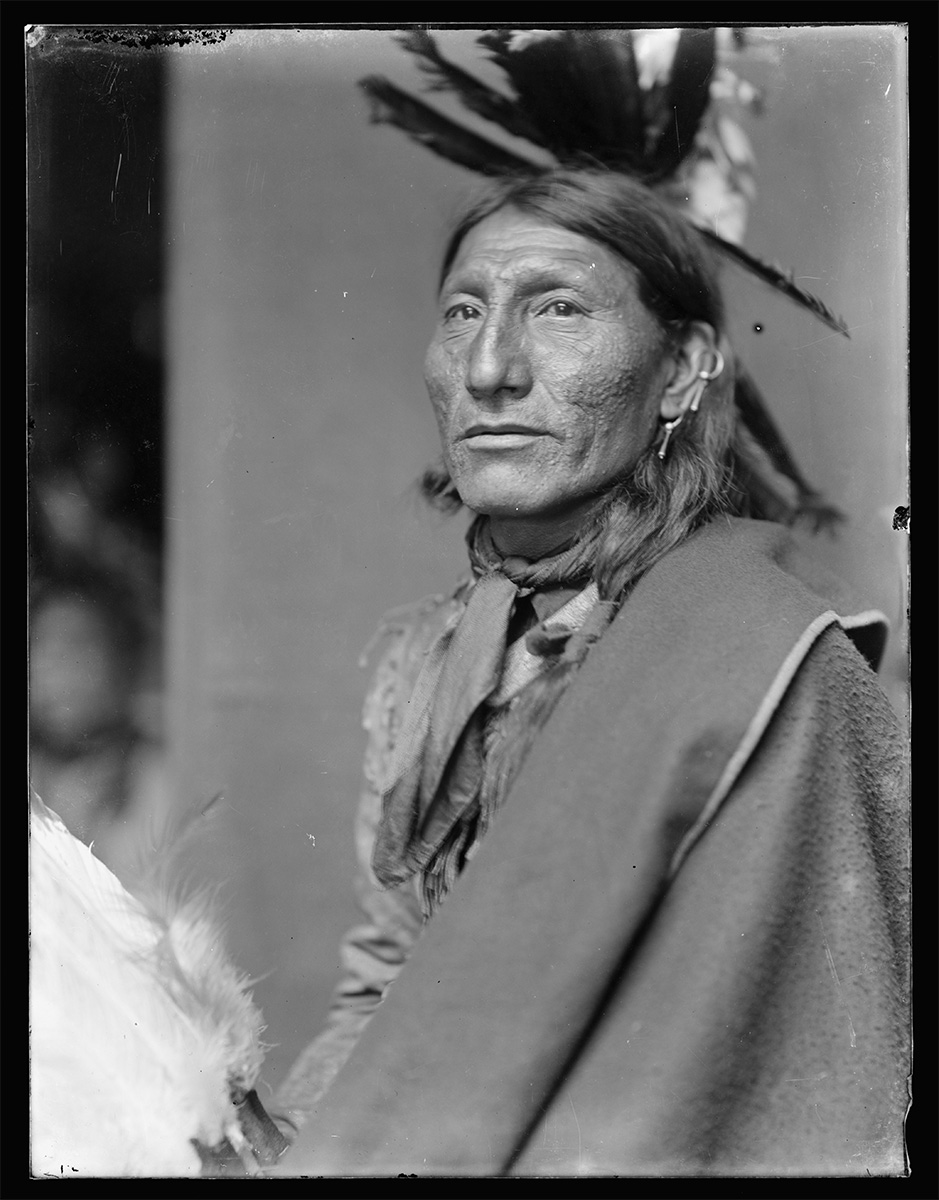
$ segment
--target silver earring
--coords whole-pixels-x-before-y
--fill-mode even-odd
[[[686,411],[693,413],[697,413],[705,391],[707,384],[715,379],[722,373],[725,363],[723,355],[719,350],[715,350],[715,361],[710,371],[700,370],[697,374],[693,395]],[[672,434],[684,418],[685,412],[674,419],[664,423],[662,440],[657,452],[659,459],[665,460],[668,445]]]
[[[694,393],[688,408],[691,413],[697,413],[707,385],[707,382],[700,373],[694,387]]]
[[[684,418],[684,413],[672,420],[664,423],[663,429],[664,433],[662,440],[657,453],[659,460],[665,460],[667,449],[671,436],[674,431],[681,423]]]
[[[694,395],[689,406],[690,411],[694,414],[698,411],[707,383],[717,378],[722,372],[724,368],[724,358],[719,350],[715,350],[716,359],[714,365],[710,371],[698,371]]]
[[[716,379],[723,371],[725,364],[724,358],[720,350],[715,349],[715,363],[710,372],[703,371],[699,371],[698,378],[708,381]]]

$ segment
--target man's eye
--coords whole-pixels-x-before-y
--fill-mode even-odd
[[[471,305],[467,304],[459,304],[447,309],[444,315],[447,321],[455,321],[459,322],[475,320],[480,314],[478,309]]]
[[[570,317],[581,314],[581,310],[571,302],[563,300],[552,301],[542,309],[542,313],[554,316],[563,317]]]

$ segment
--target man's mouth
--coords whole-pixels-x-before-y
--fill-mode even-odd
[[[466,442],[474,449],[510,449],[525,445],[533,439],[545,436],[545,430],[517,423],[488,423],[472,425],[458,440]]]

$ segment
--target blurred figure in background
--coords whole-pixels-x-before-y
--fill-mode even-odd
[[[123,879],[134,870],[136,859],[153,834],[166,806],[162,778],[160,732],[142,700],[143,671],[147,649],[139,636],[140,621],[120,589],[90,574],[84,577],[54,579],[36,591],[32,606],[30,640],[30,749],[32,786],[66,823],[74,834],[93,846],[98,856]]]
[[[31,479],[30,714],[30,776],[33,789],[100,858],[126,881],[162,824],[167,804],[162,774],[160,565],[155,551],[135,521],[121,517],[118,499],[133,468],[128,450],[108,430],[93,423],[76,432],[75,419],[62,410],[49,425],[59,433],[44,446],[46,461]]]

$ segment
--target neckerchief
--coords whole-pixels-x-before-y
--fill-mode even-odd
[[[378,881],[387,887],[399,884],[426,866],[446,836],[477,799],[482,775],[483,751],[483,707],[499,688],[506,651],[506,634],[517,598],[546,587],[583,587],[589,582],[599,534],[590,534],[552,556],[532,562],[516,556],[502,557],[494,545],[486,518],[477,518],[466,535],[475,579],[462,614],[443,631],[428,651],[399,731],[389,779],[382,798],[382,814],[372,863]],[[561,654],[575,632],[569,628],[553,628],[550,619],[531,630],[525,641],[531,654],[549,657]]]

